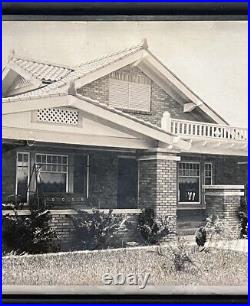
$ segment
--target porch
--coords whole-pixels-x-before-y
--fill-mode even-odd
[[[31,205],[51,210],[54,215],[61,216],[68,214],[74,214],[77,209],[91,211],[92,208],[107,211],[111,208],[115,214],[138,215],[143,208],[151,208],[155,210],[156,215],[168,215],[175,216],[177,220],[177,233],[182,234],[193,234],[198,227],[203,224],[207,216],[213,211],[214,214],[223,214],[223,207],[226,195],[234,195],[228,201],[234,203],[234,210],[239,208],[240,199],[244,193],[244,186],[247,182],[247,157],[184,153],[176,155],[148,153],[143,150],[128,150],[101,148],[94,147],[37,143],[30,146],[21,141],[8,141],[3,146],[3,208],[7,213],[14,203],[22,207],[22,213],[27,212]]]

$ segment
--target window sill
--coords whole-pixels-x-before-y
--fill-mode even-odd
[[[177,204],[177,210],[200,210],[198,209],[202,210],[206,209],[206,206],[199,203],[193,204],[195,203],[189,204],[191,203],[186,204],[180,203],[182,204]]]

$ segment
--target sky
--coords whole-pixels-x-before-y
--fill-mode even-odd
[[[109,21],[101,22],[97,21],[85,22],[55,21],[4,21],[2,35],[3,42],[2,47],[2,58],[3,66],[7,63],[10,50],[14,49],[17,56],[30,57],[38,60],[74,66],[95,58],[136,45],[143,39],[147,39],[149,50],[156,56],[187,85],[210,106],[233,126],[247,127],[248,123],[248,31],[247,21],[197,21],[193,22],[187,21],[147,21],[127,22]]]

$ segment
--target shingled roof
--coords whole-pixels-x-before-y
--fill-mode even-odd
[[[46,63],[43,63],[29,59],[19,58],[12,56],[10,64],[13,60],[13,64],[19,67],[34,76],[35,79],[41,82],[36,89],[23,93],[3,98],[3,102],[14,102],[47,96],[60,94],[69,87],[69,84],[75,83],[76,88],[77,87],[83,86],[88,83],[92,76],[100,77],[104,71],[108,74],[111,69],[119,67],[119,63],[126,65],[134,61],[140,64],[141,58],[146,57],[145,63],[152,66],[154,70],[160,74],[167,84],[172,83],[174,90],[177,90],[180,95],[184,95],[188,100],[193,108],[198,107],[204,112],[208,114],[215,122],[228,125],[228,123],[190,89],[173,73],[149,51],[146,40],[143,40],[140,44],[99,58],[83,63],[75,67],[69,67]],[[145,50],[145,54],[141,51]]]
[[[46,83],[50,83],[58,81],[62,79],[68,75],[69,73],[73,71],[73,69],[69,67],[67,67],[60,65],[48,63],[41,62],[36,60],[13,56],[9,62],[8,65],[10,66],[15,65],[19,67],[25,71],[26,73],[31,75],[31,77]]]
[[[88,74],[111,64],[115,62],[144,48],[145,48],[145,44],[143,41],[142,43],[133,47],[129,48],[110,54],[106,56],[89,61],[73,68],[61,68],[61,70],[57,70],[58,66],[46,64],[39,63],[32,60],[24,60],[13,58],[12,60],[22,68],[26,70],[37,78],[44,78],[40,80],[53,81],[51,83],[35,90],[14,96],[10,97],[3,98],[3,102],[8,102],[29,99],[35,98],[56,93],[63,87],[71,82],[76,80]],[[62,77],[63,73],[66,76]],[[58,80],[54,79],[58,78]]]

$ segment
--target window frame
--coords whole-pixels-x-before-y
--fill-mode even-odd
[[[211,162],[204,162],[204,185],[208,186],[213,185],[213,180],[214,182],[213,177],[213,163]],[[211,165],[211,177],[206,176],[206,165]],[[206,178],[211,178],[211,184],[207,185],[206,182]]]
[[[178,204],[183,205],[181,204],[188,205],[200,205],[201,203],[201,198],[202,200],[201,193],[201,180],[202,182],[201,173],[201,162],[199,161],[187,161],[183,160],[185,161],[181,161],[178,163],[177,184]],[[180,177],[194,177],[199,179],[199,201],[197,202],[183,202],[179,201],[180,197],[179,191],[179,187]],[[179,167],[181,163],[184,164],[184,163],[189,164],[198,164],[199,166],[199,176],[180,176],[179,173]]]
[[[40,164],[37,161],[37,155],[45,155],[46,157],[46,165],[48,164],[47,161],[47,156],[55,156],[66,157],[67,159],[67,164],[58,164],[61,165],[66,165],[67,169],[67,170],[65,173],[64,171],[60,172],[50,171],[45,171],[43,170],[40,172],[45,173],[61,173],[66,174],[66,188],[65,193],[68,193],[69,191],[69,155],[61,154],[46,153],[42,153],[38,152],[36,153],[35,154],[35,165]]]
[[[18,170],[17,172],[18,167],[21,167],[19,166],[18,165],[18,155],[21,154],[27,154],[28,158],[27,166],[28,170],[27,173],[28,171],[27,188],[27,204],[29,201],[29,192],[28,188],[30,183],[30,152],[21,151],[17,151],[16,154],[16,171],[15,188],[15,194],[16,198],[18,196],[17,192],[18,182],[18,175],[17,177]]]

